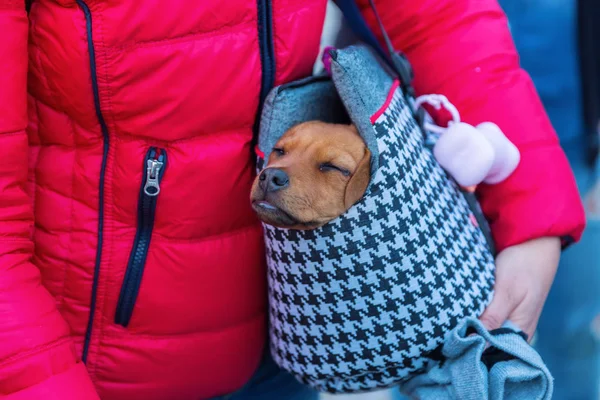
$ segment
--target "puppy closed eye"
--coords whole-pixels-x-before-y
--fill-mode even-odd
[[[319,165],[319,170],[323,172],[336,171],[341,173],[345,176],[349,176],[350,175],[350,171],[332,164],[330,163],[323,163]]]
[[[273,148],[272,151],[272,153],[276,154],[277,156],[281,156],[285,155],[285,152],[283,148]]]

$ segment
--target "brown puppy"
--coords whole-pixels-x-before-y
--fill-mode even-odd
[[[341,215],[362,197],[368,185],[370,177],[370,153],[364,142],[353,125],[345,125],[331,124],[318,121],[310,121],[296,126],[287,131],[275,145],[265,168],[257,177],[253,185],[251,195],[252,206],[262,221],[275,226],[293,229],[313,229],[319,227]]]

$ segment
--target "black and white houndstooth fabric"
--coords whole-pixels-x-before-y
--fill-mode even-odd
[[[469,205],[460,191],[446,176],[424,144],[423,135],[414,120],[400,89],[396,89],[389,106],[376,120],[373,127],[379,153],[379,168],[365,197],[344,215],[321,228],[311,231],[294,231],[265,226],[269,278],[271,351],[276,362],[303,382],[323,391],[335,393],[359,392],[394,385],[422,371],[429,361],[428,354],[441,344],[445,334],[467,316],[479,316],[491,299],[494,275],[494,261],[483,234],[474,221]]]

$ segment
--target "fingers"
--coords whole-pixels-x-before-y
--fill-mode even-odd
[[[499,328],[504,324],[515,307],[510,300],[509,296],[503,291],[498,291],[494,293],[492,301],[480,318],[481,321],[486,328],[486,329],[491,330]]]
[[[560,253],[560,241],[556,238],[541,238],[507,248],[496,257],[496,279],[494,287],[495,292],[491,303],[479,319],[487,329],[491,330],[499,328],[508,320],[524,331],[531,340],[533,335],[545,301],[557,269]]]

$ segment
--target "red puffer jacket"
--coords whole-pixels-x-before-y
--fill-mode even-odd
[[[269,88],[310,74],[318,50],[326,0],[244,0],[188,2],[173,0],[135,2],[128,0],[35,0],[28,18],[22,0],[0,0],[0,277],[0,398],[11,400],[128,399],[201,399],[237,390],[250,377],[260,361],[266,336],[266,292],[261,229],[249,206],[248,195],[253,173],[251,142],[256,113]],[[495,0],[382,0],[377,4],[397,47],[406,51],[417,72],[417,92],[444,92],[460,109],[467,122],[496,121],[521,149],[523,159],[518,170],[507,182],[481,190],[483,204],[501,248],[546,234],[578,239],[584,223],[581,205],[569,167],[531,83],[519,66],[505,19]]]

